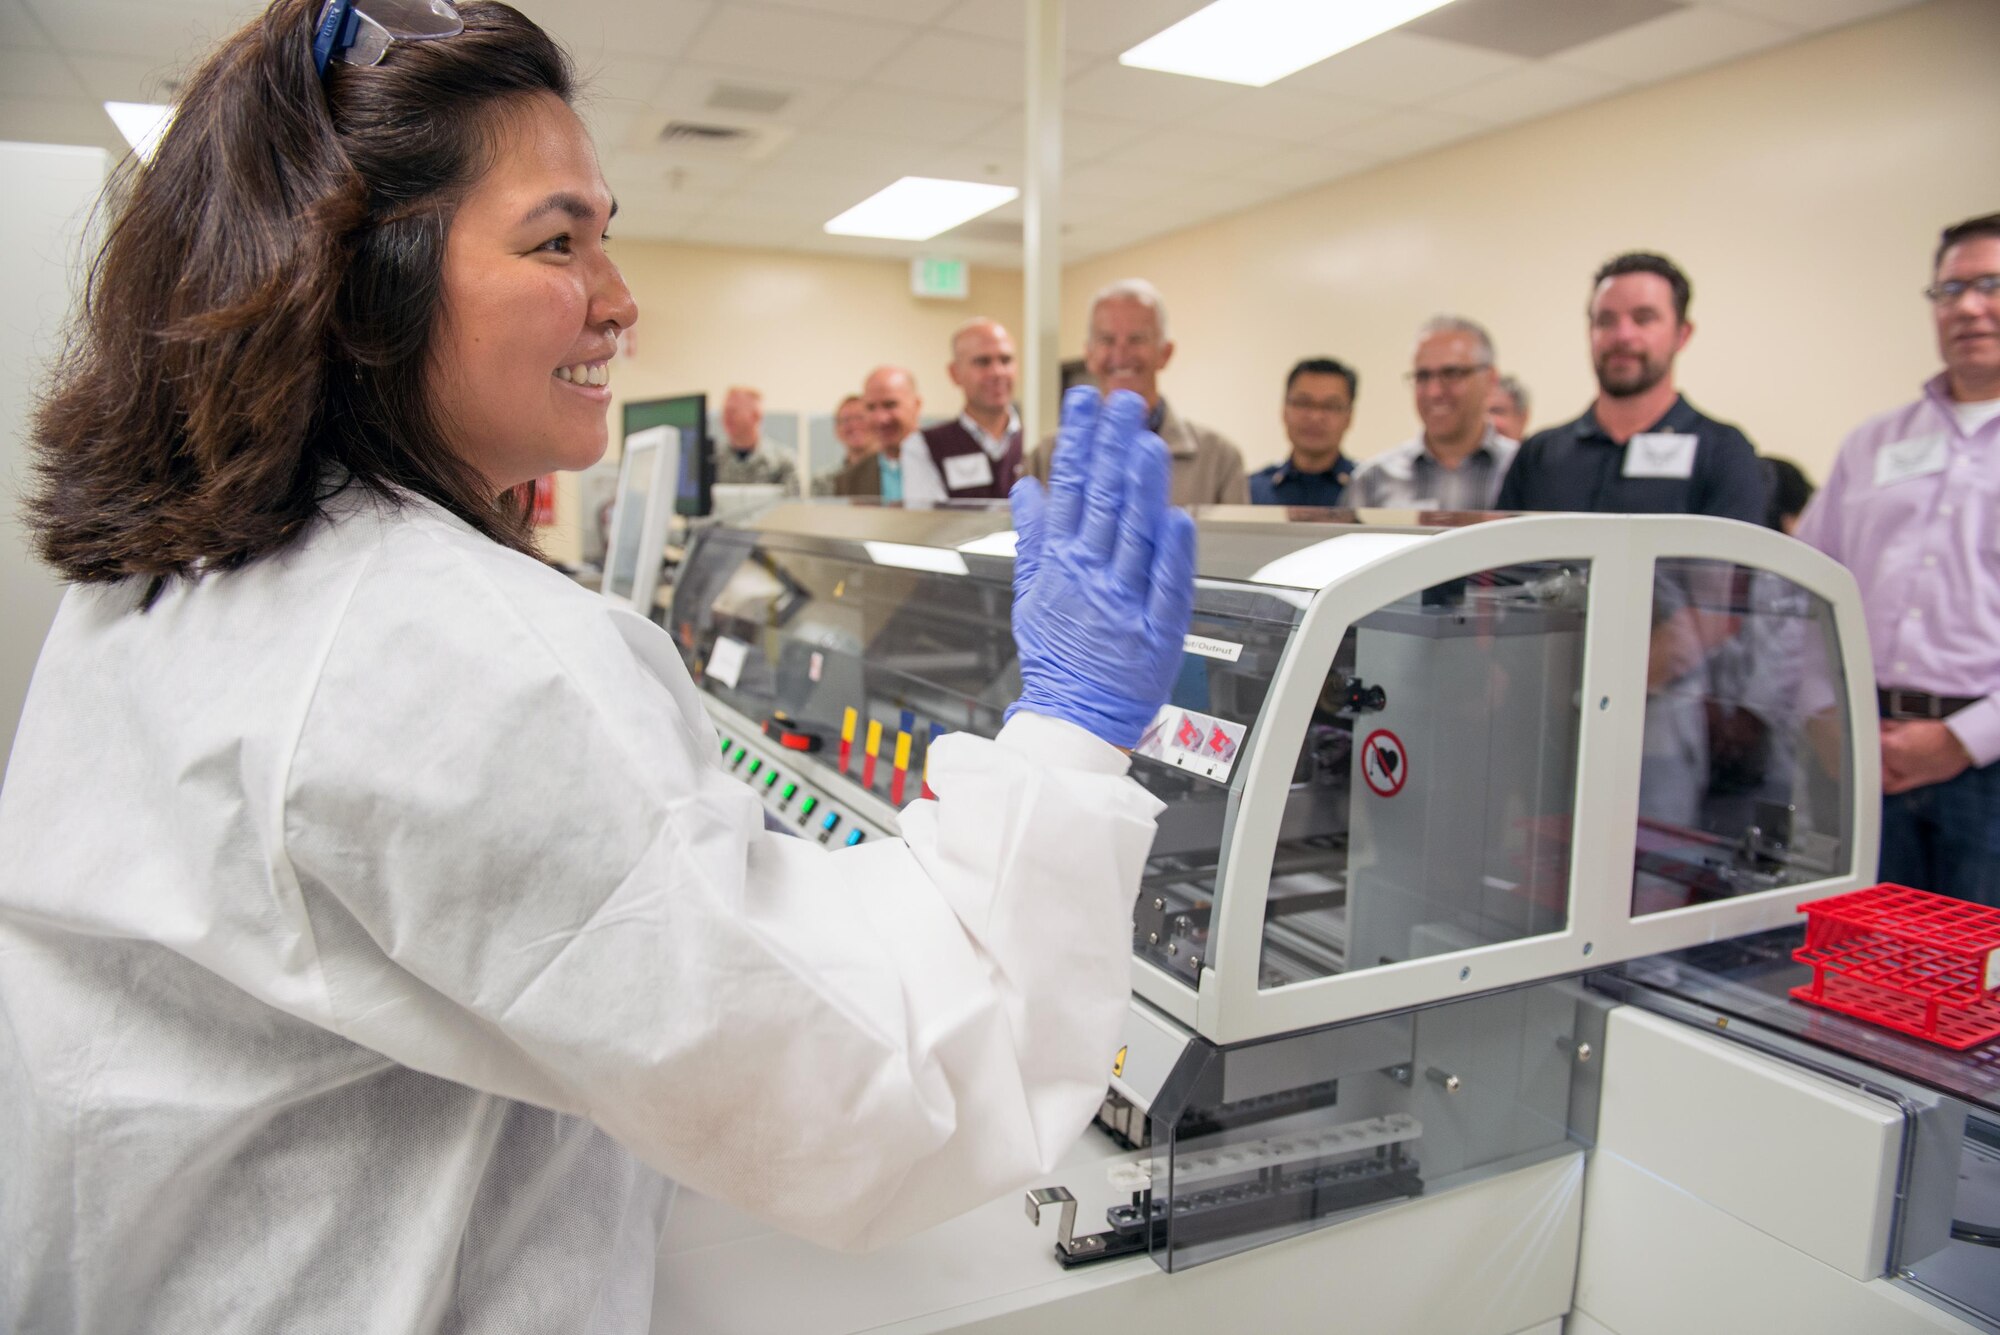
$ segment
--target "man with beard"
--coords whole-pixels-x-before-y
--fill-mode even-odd
[[[1022,453],[1021,424],[1013,402],[1017,371],[1015,347],[1006,329],[991,318],[977,317],[962,324],[952,335],[948,376],[964,395],[963,410],[956,420],[924,429],[905,453],[904,503],[931,503],[946,500],[1005,498],[1020,469]]]
[[[1928,289],[1942,369],[1916,400],[1870,419],[1846,438],[1826,484],[1805,509],[1796,536],[1848,566],[1859,586],[1878,679],[1883,807],[1880,879],[2000,907],[2000,293],[2000,212],[1957,224],[1942,233]]]
[[[1635,252],[1618,256],[1598,270],[1588,311],[1591,352],[1600,391],[1593,405],[1571,423],[1537,433],[1522,445],[1501,487],[1496,509],[1707,514],[1761,525],[1766,514],[1765,479],[1750,442],[1737,427],[1706,417],[1676,391],[1672,363],[1694,331],[1687,318],[1692,286],[1679,268],[1663,255]]]
[[[1179,507],[1216,503],[1248,504],[1249,492],[1241,451],[1219,432],[1180,416],[1159,393],[1158,374],[1167,367],[1174,351],[1163,301],[1155,286],[1141,278],[1111,283],[1094,296],[1090,309],[1085,365],[1102,394],[1125,388],[1139,394],[1148,403],[1148,426],[1166,445],[1171,463],[1170,502]],[[1038,444],[1024,468],[1047,485],[1057,437],[1052,432]]]

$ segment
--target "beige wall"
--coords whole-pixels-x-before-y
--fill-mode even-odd
[[[641,307],[634,356],[613,363],[612,450],[615,454],[621,401],[706,390],[713,398],[734,383],[760,387],[767,411],[830,413],[846,393],[858,391],[866,372],[883,362],[905,364],[915,372],[928,411],[952,411],[959,401],[944,372],[950,331],[973,314],[991,315],[1015,330],[1021,325],[1022,289],[1020,272],[973,266],[968,301],[921,300],[911,295],[909,263],[903,260],[857,259],[619,240],[613,251]],[[565,485],[559,496],[559,529],[543,545],[557,559],[575,559],[576,488]]]
[[[1333,183],[1277,203],[1072,267],[1065,273],[1064,350],[1081,349],[1085,297],[1101,283],[1136,273],[1154,280],[1168,300],[1178,352],[1162,386],[1183,410],[1228,432],[1257,466],[1282,456],[1278,409],[1284,371],[1299,357],[1327,352],[1358,366],[1363,383],[1348,452],[1364,457],[1415,433],[1404,382],[1414,326],[1439,310],[1471,315],[1493,330],[1503,364],[1527,379],[1541,425],[1574,417],[1593,394],[1581,312],[1594,266],[1623,248],[1657,248],[1677,258],[1694,280],[1696,334],[1681,362],[1681,384],[1701,408],[1742,425],[1763,452],[1789,455],[1822,478],[1843,433],[1863,417],[1908,398],[1937,365],[1928,309],[1920,297],[1939,226],[2000,207],[2000,5],[1990,0],[1934,0],[1930,4]]]

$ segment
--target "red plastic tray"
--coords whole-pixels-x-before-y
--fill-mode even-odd
[[[1961,1051],[2000,1037],[2000,910],[1897,885],[1885,884],[1798,906],[1808,917],[1806,942],[1793,956],[1813,969],[1812,983],[1792,990],[1792,997]]]

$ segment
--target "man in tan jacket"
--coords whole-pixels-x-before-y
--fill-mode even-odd
[[[1103,393],[1122,388],[1136,392],[1149,403],[1149,427],[1163,439],[1171,459],[1171,502],[1178,507],[1216,503],[1248,504],[1249,495],[1241,451],[1218,432],[1181,417],[1160,395],[1156,379],[1174,353],[1161,294],[1144,279],[1127,279],[1106,286],[1092,300],[1085,365]],[[1040,442],[1026,461],[1025,470],[1047,484],[1056,438],[1052,433]]]

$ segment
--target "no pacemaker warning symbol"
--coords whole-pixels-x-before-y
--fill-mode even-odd
[[[1403,789],[1408,777],[1407,757],[1403,743],[1393,732],[1383,729],[1372,732],[1363,743],[1362,768],[1364,780],[1370,790],[1380,797],[1389,798],[1396,796]]]

